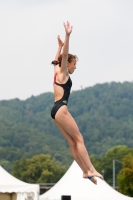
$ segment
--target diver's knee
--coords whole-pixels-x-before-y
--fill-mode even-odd
[[[83,144],[84,144],[84,140],[82,134],[79,134],[78,137],[77,137],[75,142],[77,143],[75,144],[80,144],[78,143]]]
[[[70,139],[68,143],[70,148],[76,148],[76,143],[72,138],[71,141]]]

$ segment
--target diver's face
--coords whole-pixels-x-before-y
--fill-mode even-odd
[[[70,74],[72,74],[76,68],[76,59],[74,57],[70,64],[68,61],[68,70]]]

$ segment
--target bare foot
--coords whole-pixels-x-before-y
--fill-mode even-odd
[[[95,184],[97,184],[97,181],[95,177],[98,177],[102,179],[103,181],[103,176],[95,170],[93,172],[89,171],[87,172],[89,173],[84,173],[83,176],[83,178],[87,178],[93,182]]]
[[[83,178],[86,178],[95,176],[101,178],[103,181],[103,176],[98,172],[95,170],[93,171],[88,171],[88,173],[83,173]]]

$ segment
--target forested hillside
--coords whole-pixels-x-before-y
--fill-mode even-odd
[[[92,87],[90,87],[77,91],[72,91],[68,105],[68,106],[71,113],[74,117],[84,137],[86,146],[90,155],[94,154],[95,156],[100,157],[105,154],[107,150],[116,145],[126,145],[129,147],[133,147],[133,83],[131,82],[118,83],[112,82],[113,83],[98,84]],[[53,103],[53,94],[49,92],[50,93],[45,93],[35,97],[34,96],[24,101],[17,99],[0,101],[0,163],[10,171],[11,165],[14,161],[24,157],[30,158],[35,155],[42,153],[51,155],[66,166],[69,166],[72,160],[71,156],[68,149],[68,145],[61,134],[51,120],[50,113]]]

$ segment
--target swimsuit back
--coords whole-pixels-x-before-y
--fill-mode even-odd
[[[64,84],[60,84],[56,82],[56,75],[58,74],[55,74],[54,80],[54,84],[55,84],[63,88],[64,92],[63,97],[59,100],[54,103],[54,106],[51,111],[51,116],[54,120],[56,115],[56,114],[60,108],[61,107],[65,105],[67,105],[69,96],[70,95],[71,85],[72,87],[72,82],[70,78],[70,76],[68,79],[66,83]]]
[[[70,78],[70,75],[66,83],[64,84],[60,84],[56,82],[56,75],[58,74],[55,74],[54,80],[54,84],[55,84],[63,88],[64,92],[63,97],[58,101],[62,101],[61,100],[67,105],[68,100],[70,93],[71,88],[72,86],[72,82]]]

